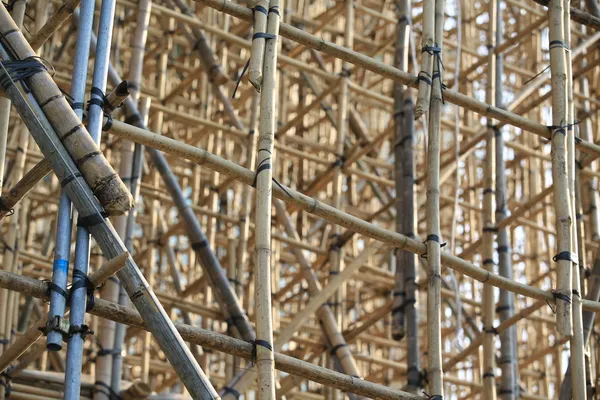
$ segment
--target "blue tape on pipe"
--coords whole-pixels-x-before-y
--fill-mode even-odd
[[[59,259],[57,259],[55,260],[54,261],[53,267],[56,271],[57,269],[66,274],[68,273],[69,260]]]

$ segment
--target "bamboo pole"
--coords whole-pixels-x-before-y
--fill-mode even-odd
[[[487,123],[486,146],[486,162],[484,166],[484,185],[482,207],[482,236],[483,240],[482,261],[483,267],[493,273],[494,270],[494,244],[495,220],[494,216],[495,188],[496,184],[495,179],[496,175],[495,166],[495,131],[492,120],[488,119]],[[483,321],[483,332],[484,336],[483,345],[483,396],[487,399],[496,400],[496,380],[495,376],[496,366],[495,353],[496,347],[494,323],[495,317],[495,309],[494,288],[490,285],[484,285],[482,297],[483,301],[482,310],[484,314]],[[496,11],[497,7],[496,0],[488,2],[488,13],[489,17],[487,38],[488,62],[486,97],[486,102],[494,106],[496,97],[496,57],[494,51],[497,43],[495,34],[497,29]]]
[[[5,351],[0,356],[0,372],[4,371],[9,368],[11,363],[18,359],[22,355],[39,340],[43,333],[48,317],[47,313],[35,323],[16,341]],[[98,287],[125,266],[125,262],[129,255],[127,252],[125,252],[102,265],[98,270],[91,274],[88,278],[92,287]]]
[[[508,191],[506,180],[506,171],[504,132],[503,128],[496,128],[495,132],[496,190],[496,209],[495,214],[497,231],[498,271],[499,275],[513,280],[512,252],[508,235],[507,228],[499,226],[507,217]],[[518,398],[520,389],[518,385],[518,378],[516,328],[512,326],[503,332],[498,334],[500,338],[500,354],[499,364],[502,374],[498,395],[503,400],[512,400]],[[510,291],[500,290],[497,307],[495,311],[498,315],[501,323],[510,319],[514,314],[514,296]],[[496,70],[495,105],[503,107],[503,55],[500,53],[495,56]],[[500,2],[496,2],[496,48],[503,46],[502,8]]]
[[[295,28],[283,22],[280,27],[280,34],[289,39],[328,54],[332,55],[350,63],[367,69],[382,76],[400,83],[414,87],[418,77],[377,61],[372,58],[350,50]],[[511,125],[549,139],[552,135],[548,127],[505,110],[474,99],[464,94],[447,89],[443,92],[445,100],[475,112],[482,116],[493,118],[505,124]],[[251,20],[252,16],[250,11],[233,3],[222,0],[198,0],[198,1],[218,10],[247,21]],[[583,151],[596,157],[600,152],[600,146],[584,141],[579,141],[576,145]]]
[[[276,364],[279,370],[309,379],[319,383],[331,385],[341,390],[369,397],[394,400],[425,400],[424,396],[411,394],[362,380],[317,366],[280,353],[275,353]],[[177,323],[175,325],[185,339],[198,345],[237,356],[248,360],[252,360],[253,345],[249,343],[214,332],[191,326]],[[90,313],[103,318],[110,318],[120,323],[143,329],[149,329],[138,312],[130,308],[120,306],[102,299],[97,299]],[[0,271],[0,287],[9,288],[39,298],[46,299],[47,283]]]
[[[564,255],[557,259],[557,285],[556,289],[557,301],[557,330],[560,335],[569,337],[573,335],[571,298],[572,292],[572,250],[571,213],[572,209],[569,202],[569,194],[567,168],[567,136],[566,127],[568,123],[567,115],[566,60],[564,16],[564,2],[560,0],[555,0],[549,8],[550,28],[549,40],[552,44],[550,50],[551,59],[552,91],[552,122],[554,126],[552,140],[552,166],[554,199],[558,237],[557,238],[557,254]]]
[[[394,87],[396,133],[395,134],[395,171],[396,193],[401,195],[396,195],[396,230],[410,237],[416,237],[414,197],[414,157],[413,153],[414,137],[414,106],[411,89],[406,89],[397,83]],[[394,305],[392,312],[394,319],[393,336],[397,339],[406,336],[407,346],[407,363],[408,367],[407,380],[407,391],[416,393],[420,386],[420,363],[418,329],[415,255],[405,251],[396,250],[396,285],[394,295]],[[397,4],[397,14],[398,18],[397,29],[395,64],[399,69],[404,71],[408,70],[410,30],[412,26],[410,2],[401,0]]]
[[[69,151],[72,158],[77,160],[83,175],[106,210],[111,215],[119,215],[132,207],[132,198],[119,177],[99,150],[73,111],[45,68],[38,68],[39,72],[30,77],[31,88],[37,102],[42,105],[45,113],[58,133],[62,143]],[[5,44],[10,48],[12,61],[21,60],[37,56],[23,36],[3,5],[0,9],[0,23],[2,27],[0,31],[4,36]]]
[[[271,205],[273,170],[275,164],[274,145],[275,119],[277,114],[276,107],[276,89],[277,71],[276,67],[279,43],[276,36],[279,29],[279,21],[282,10],[278,0],[270,0],[267,27],[267,33],[273,36],[266,42],[262,78],[262,86],[260,102],[259,134],[257,143],[256,200],[255,259],[255,275],[256,335],[255,345],[256,349],[257,381],[257,399],[275,399],[275,380],[273,350],[273,339],[271,295]]]
[[[89,225],[90,231],[107,257],[114,257],[125,251],[124,245],[116,236],[112,227],[102,216],[101,205],[95,201],[90,188],[77,173],[74,163],[60,144],[58,138],[53,132],[49,121],[45,120],[40,110],[33,111],[15,84],[6,89],[8,94],[20,113],[29,130],[40,143],[40,148],[46,152],[46,156],[50,159],[53,169],[61,181],[69,177],[75,177],[64,188],[84,219],[86,216],[95,225]],[[154,336],[169,359],[179,373],[185,385],[191,393],[209,398],[219,398],[216,393],[181,340],[165,312],[131,258],[129,258],[124,269],[119,272],[120,278],[123,282],[135,306],[145,317]]]
[[[273,187],[273,196],[286,202],[294,204],[307,212],[343,226],[353,231],[388,244],[393,247],[398,247],[419,255],[426,252],[426,245],[419,241],[375,225],[371,223],[336,209],[312,197],[304,195],[297,191],[282,184]],[[248,185],[252,185],[255,173],[232,162],[225,160],[197,147],[187,145],[170,138],[155,134],[139,128],[115,121],[111,128],[110,132],[121,137],[182,157],[189,159],[208,168],[227,175]],[[444,265],[481,282],[522,295],[536,299],[547,300],[553,304],[555,300],[551,291],[545,291],[541,289],[501,277],[447,252],[441,252],[441,258]],[[582,304],[584,310],[600,310],[600,305],[583,299]]]

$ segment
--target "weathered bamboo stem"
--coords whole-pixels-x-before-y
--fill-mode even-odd
[[[78,162],[81,172],[104,207],[107,213],[118,216],[132,207],[132,197],[119,177],[92,140],[89,134],[58,88],[45,68],[40,68],[39,72],[29,78],[33,94],[59,135],[63,144],[69,151],[72,158]],[[23,36],[3,5],[0,9],[0,31],[4,36],[5,44],[11,48],[14,53],[9,56],[13,61],[37,56]]]
[[[279,370],[321,383],[335,387],[341,390],[369,397],[393,400],[425,400],[424,396],[411,394],[362,380],[314,365],[280,353],[275,353],[276,364]],[[228,353],[247,360],[252,360],[253,345],[249,343],[214,332],[178,323],[174,324],[186,340],[204,347]],[[117,322],[143,329],[149,329],[138,312],[130,308],[120,306],[102,299],[97,299],[90,313],[103,318],[110,318]],[[14,274],[0,271],[0,287],[7,288],[42,299],[46,299],[47,283],[27,278]]]
[[[427,236],[426,240],[428,271],[427,321],[428,361],[429,391],[431,396],[437,396],[441,399],[444,395],[442,361],[441,314],[441,247],[440,206],[439,202],[440,194],[439,180],[440,168],[440,123],[442,107],[442,74],[441,61],[443,44],[444,0],[435,0],[435,9],[429,9],[428,13],[435,13],[435,45],[437,49],[434,54],[431,95],[429,115],[427,161],[427,204],[426,208],[427,224]]]
[[[492,119],[487,119],[486,150],[484,169],[483,199],[482,206],[482,229],[483,247],[481,256],[483,267],[493,273],[494,270],[494,232],[496,231],[494,214],[495,188],[496,167],[495,160],[495,131]],[[495,312],[494,288],[490,285],[484,285],[482,297],[483,299],[482,310],[484,314],[483,319],[483,373],[482,377],[483,383],[483,396],[487,399],[496,400],[496,380],[495,376],[496,364],[495,355],[496,345],[495,341],[496,332],[494,328]],[[488,4],[488,16],[489,14],[487,39],[488,59],[486,103],[494,105],[496,97],[495,89],[496,79],[496,57],[494,51],[496,44],[496,0],[490,0]]]
[[[260,103],[259,133],[257,145],[256,198],[255,263],[255,275],[256,336],[257,394],[257,399],[275,399],[275,379],[273,349],[273,337],[271,295],[271,209],[273,169],[275,164],[274,145],[274,133],[276,129],[276,111],[277,59],[279,42],[277,38],[281,10],[279,0],[270,0],[269,7],[267,33],[274,36],[265,43],[264,63],[262,73],[262,85]]]
[[[506,181],[506,165],[504,153],[505,149],[504,142],[504,130],[496,127],[495,131],[496,191],[496,208],[495,212],[497,232],[498,270],[499,275],[509,279],[513,279],[512,253],[507,228],[499,226],[507,217],[508,191]],[[498,395],[503,400],[510,400],[517,399],[519,395],[517,353],[516,328],[512,326],[503,332],[499,333],[501,347],[500,352],[499,364],[502,374]],[[495,311],[498,315],[501,323],[510,319],[514,314],[514,296],[510,291],[500,290],[498,302],[498,306]],[[503,55],[500,53],[495,56],[496,70],[495,105],[503,107]],[[503,23],[501,2],[496,2],[496,48],[503,45]]]
[[[426,245],[418,240],[409,238],[402,234],[388,230],[334,208],[314,198],[305,195],[285,185],[280,185],[273,186],[273,196],[286,202],[293,204],[309,213],[345,227],[353,231],[398,248],[404,249],[418,255],[426,253]],[[200,148],[181,143],[173,139],[152,133],[147,131],[115,120],[110,132],[116,135],[193,161],[205,167],[227,175],[248,185],[253,185],[255,173],[243,167],[214,155]],[[481,282],[525,296],[554,303],[555,299],[551,291],[547,291],[496,275],[467,261],[446,252],[441,252],[441,258],[444,265]],[[600,303],[582,300],[583,310],[600,311]]]
[[[550,28],[549,38],[551,45],[550,45],[552,85],[552,122],[554,126],[552,137],[552,167],[556,221],[558,235],[557,240],[557,254],[564,255],[557,259],[557,285],[556,289],[557,299],[557,330],[560,335],[569,337],[573,334],[571,297],[572,293],[572,264],[575,260],[571,259],[572,249],[572,233],[571,226],[573,219],[571,215],[572,209],[570,205],[569,198],[567,139],[567,126],[568,122],[566,76],[566,58],[564,16],[564,0],[553,0],[549,8]]]
[[[411,90],[397,83],[394,87],[395,93],[395,121],[396,125],[395,148],[396,214],[396,230],[410,237],[416,237],[414,179],[414,157],[413,153],[414,139],[414,106]],[[415,255],[407,251],[396,250],[396,283],[392,313],[394,317],[393,337],[397,339],[406,336],[407,346],[407,364],[408,368],[407,377],[407,391],[416,393],[420,386],[420,363],[418,331],[416,277],[416,264]],[[395,66],[404,71],[408,70],[408,63],[410,31],[412,24],[410,2],[401,0],[396,4],[398,17],[397,30]]]
[[[382,76],[412,87],[416,87],[417,77],[393,67],[377,61],[372,58],[348,49],[293,27],[283,22],[280,27],[280,34],[289,39],[320,51],[334,56],[350,63],[364,68]],[[464,94],[447,89],[443,91],[445,100],[475,112],[480,115],[498,120],[504,124],[508,124],[525,130],[545,138],[551,138],[551,130],[546,126],[497,107],[476,100]],[[251,11],[245,8],[224,0],[196,0],[211,7],[247,21],[252,19]],[[579,141],[576,145],[583,151],[597,157],[600,153],[600,146],[584,141]]]
[[[49,122],[44,117],[40,109],[32,110],[14,83],[6,90],[29,130],[39,142],[40,147],[51,161],[52,167],[60,181],[70,178],[64,188],[80,213],[81,217],[91,221],[89,228],[106,257],[114,257],[125,251],[124,245],[116,236],[113,228],[102,216],[102,208],[95,199],[90,188],[79,175],[74,163],[60,143]],[[184,344],[164,310],[147,284],[133,260],[129,258],[124,269],[119,272],[120,278],[124,283],[134,305],[144,315],[155,338],[177,371],[191,394],[208,398],[219,398]]]

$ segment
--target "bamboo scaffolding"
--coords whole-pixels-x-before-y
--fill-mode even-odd
[[[130,309],[128,293],[111,278],[83,322],[98,333],[81,341],[81,367],[70,354],[46,352],[40,339],[0,376],[0,392],[16,398],[71,397],[73,383],[81,373],[80,398],[124,396],[131,385],[158,399],[215,398],[185,388],[199,383],[197,364],[223,399],[258,398],[255,330],[261,323],[260,303],[270,306],[275,395],[289,399],[392,398],[463,398],[542,399],[592,397],[598,378],[597,342],[589,339],[593,325],[588,318],[599,310],[595,269],[600,228],[598,204],[598,124],[599,32],[577,21],[595,24],[589,5],[569,4],[574,13],[560,12],[562,39],[570,51],[564,54],[565,195],[568,200],[570,247],[577,258],[570,285],[581,295],[581,320],[577,294],[571,292],[572,337],[558,335],[555,314],[558,232],[553,161],[552,81],[557,50],[546,38],[557,30],[543,5],[521,0],[447,2],[436,16],[436,2],[383,1],[337,2],[290,0],[280,6],[280,30],[268,32],[269,2],[116,0],[113,34],[99,28],[90,48],[105,42],[110,46],[109,82],[103,108],[84,104],[82,72],[100,68],[104,55],[77,62],[81,35],[94,17],[91,0],[82,0],[81,12],[58,0],[15,1],[6,6],[13,15],[24,12],[22,35],[36,46],[43,41],[41,61],[63,93],[77,94],[75,112],[85,124],[105,126],[99,149],[133,196],[134,210],[112,220],[116,229],[89,242],[91,272],[101,267],[107,243],[131,254],[121,275],[132,271],[131,259],[164,309],[155,316],[168,328],[159,333],[155,320],[149,323],[159,340],[143,329],[139,315]],[[19,290],[0,292],[0,361],[31,342],[25,332],[47,313],[43,305],[56,254],[83,267],[80,234],[64,239],[66,212],[59,211],[61,172],[52,174],[46,146],[29,139],[36,117],[21,104],[6,116],[0,244],[1,286]],[[442,73],[443,85],[426,118],[414,119],[414,106],[423,54]],[[274,199],[256,202],[258,133],[273,134],[272,180],[260,184]],[[438,218],[437,234],[450,244],[440,250],[439,280],[430,278],[428,217]],[[278,35],[276,90],[267,90],[260,50],[272,41],[270,34]],[[277,98],[270,132],[259,129],[260,95]],[[252,254],[264,241],[259,232],[268,233],[269,263],[257,263]],[[433,18],[432,46],[420,53],[427,18]],[[438,177],[427,172],[433,161],[439,147]],[[438,212],[428,212],[427,200],[438,196]],[[26,77],[23,94],[37,111]],[[439,319],[426,310],[438,298]],[[277,220],[256,213],[257,208],[277,213]],[[92,392],[97,379],[111,388],[98,391]],[[443,38],[443,67],[436,65]],[[184,345],[171,326],[183,329]],[[84,92],[97,85],[89,76]]]

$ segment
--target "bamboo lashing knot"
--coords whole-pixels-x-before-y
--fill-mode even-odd
[[[3,386],[5,389],[5,394],[4,392],[5,397],[9,397],[11,392],[12,387],[11,384],[12,376],[7,372],[9,371],[5,371],[1,373],[0,374],[0,386]]]
[[[231,387],[227,386],[224,386],[222,389],[223,396],[228,395],[226,394],[231,394],[237,399],[239,398],[241,394],[235,389]]]
[[[553,297],[555,301],[560,300],[564,301],[569,304],[573,303],[572,302],[571,297],[562,293],[552,290],[551,292]],[[556,309],[551,306],[550,302],[546,299],[546,302],[549,307],[553,313],[554,314],[556,314]]]
[[[121,396],[108,385],[104,382],[100,381],[95,381],[94,385],[95,385],[93,392],[95,393],[99,392],[107,396],[109,400],[121,400]],[[106,391],[103,390],[106,389]]]
[[[89,101],[87,107],[89,111],[90,106],[94,105],[98,106],[102,109],[104,116],[108,121],[103,125],[101,129],[105,132],[109,131],[113,123],[113,119],[111,113],[114,108],[110,104],[105,94],[100,88],[96,87],[92,87],[90,91],[92,95],[96,95],[98,97],[91,97]]]
[[[44,59],[38,56],[31,56],[21,60],[6,60],[0,61],[4,71],[4,75],[0,79],[0,83],[5,91],[17,82],[23,83],[24,88],[27,92],[31,91],[24,80],[31,77],[36,74],[42,72],[48,72],[51,76],[54,75],[55,70],[51,63]],[[51,67],[50,69],[45,65],[47,64]]]
[[[336,345],[331,348],[330,353],[332,355],[337,355],[337,351],[341,348],[349,346],[346,344],[348,343],[341,343]]]
[[[251,185],[254,188],[256,188],[257,180],[259,174],[265,170],[271,169],[271,165],[269,162],[271,159],[271,157],[267,157],[260,162],[257,168],[254,179]],[[281,184],[273,177],[272,180],[288,197],[293,198],[293,197],[282,184]],[[258,152],[264,151],[272,154],[268,149],[259,149]]]
[[[256,339],[249,342],[253,345],[251,358],[251,362],[253,365],[257,363],[257,346],[259,346],[263,347],[272,352],[273,348],[271,344],[267,341],[258,339]]]
[[[435,234],[429,234],[426,239],[426,240],[422,242],[425,244],[430,241],[434,241],[440,244],[440,248],[442,248],[446,246],[448,244],[445,242],[443,243],[442,244],[439,236]],[[422,254],[421,253],[420,257],[426,259],[427,259],[427,254],[426,252]]]
[[[14,213],[14,208],[7,207],[5,204],[5,202],[4,197],[0,196],[0,210],[1,212],[5,212],[5,216],[12,216]]]
[[[552,257],[554,262],[558,262],[560,260],[564,260],[573,262],[573,264],[578,265],[578,262],[577,255],[569,251],[563,251]]]
[[[426,396],[428,400],[443,400],[443,396],[441,395],[431,395],[424,391],[422,393]]]
[[[96,212],[87,216],[79,217],[77,222],[77,226],[82,226],[87,228],[104,223],[106,218],[108,218],[108,214],[103,211],[99,212]]]
[[[433,56],[436,63],[437,68],[437,72],[434,72],[431,77],[431,81],[423,80],[430,86],[436,78],[440,80],[440,87],[442,102],[442,104],[445,104],[444,94],[443,93],[446,87],[442,80],[442,71],[445,69],[443,64],[441,54],[443,49],[436,44],[433,46],[429,46],[427,45],[422,47],[422,53],[425,52]],[[419,74],[417,81],[422,80],[421,77],[422,70]]]

